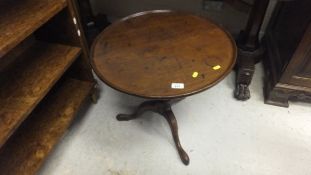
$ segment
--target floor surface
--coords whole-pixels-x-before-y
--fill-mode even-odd
[[[47,160],[39,173],[41,175],[311,175],[311,104],[299,103],[290,103],[289,109],[263,104],[262,83],[262,66],[258,65],[251,89],[251,99],[245,102],[236,101],[232,96],[234,83],[234,74],[232,73],[219,84],[204,92],[187,98],[172,107],[178,121],[181,143],[190,157],[190,166],[184,166],[180,160],[174,145],[168,125],[165,119],[156,114],[148,112],[141,118],[127,122],[118,122],[114,117],[120,112],[130,112],[143,100],[120,93],[101,83],[100,99],[96,105],[91,105],[85,110],[81,112],[77,119]]]

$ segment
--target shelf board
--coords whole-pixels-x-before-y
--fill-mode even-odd
[[[13,48],[32,33],[51,18],[67,6],[66,0],[1,0],[0,3],[0,50],[0,58]]]
[[[0,87],[0,148],[21,123],[31,112],[68,68],[75,60],[81,52],[80,48],[56,44],[52,44],[37,42],[24,52],[18,60],[23,60],[14,67],[14,71],[11,72],[9,81],[4,82]]]
[[[51,92],[26,120],[0,151],[0,166],[1,174],[10,175],[32,175],[36,173],[48,155],[70,125],[78,110],[89,95],[95,83],[71,79],[66,79],[60,86]]]

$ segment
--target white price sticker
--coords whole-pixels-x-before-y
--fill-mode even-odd
[[[171,86],[172,89],[184,89],[184,83],[172,83]]]

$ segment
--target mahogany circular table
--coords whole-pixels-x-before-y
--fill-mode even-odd
[[[126,121],[137,118],[141,114],[147,110],[156,112],[164,116],[169,123],[176,146],[181,159],[185,165],[189,165],[189,157],[180,144],[177,127],[177,122],[171,108],[171,102],[197,93],[205,90],[211,87],[223,79],[232,69],[235,63],[237,52],[235,43],[231,36],[221,27],[209,20],[189,13],[164,10],[154,10],[135,14],[124,18],[114,23],[105,29],[96,39],[92,46],[91,57],[91,63],[95,72],[101,80],[116,90],[132,95],[139,96],[150,100],[142,103],[132,115],[120,114],[116,117],[120,121]]]

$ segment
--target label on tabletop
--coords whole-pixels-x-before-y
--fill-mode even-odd
[[[193,78],[197,78],[199,74],[198,72],[193,72],[192,76]]]
[[[171,88],[174,89],[184,89],[184,83],[171,83]]]

